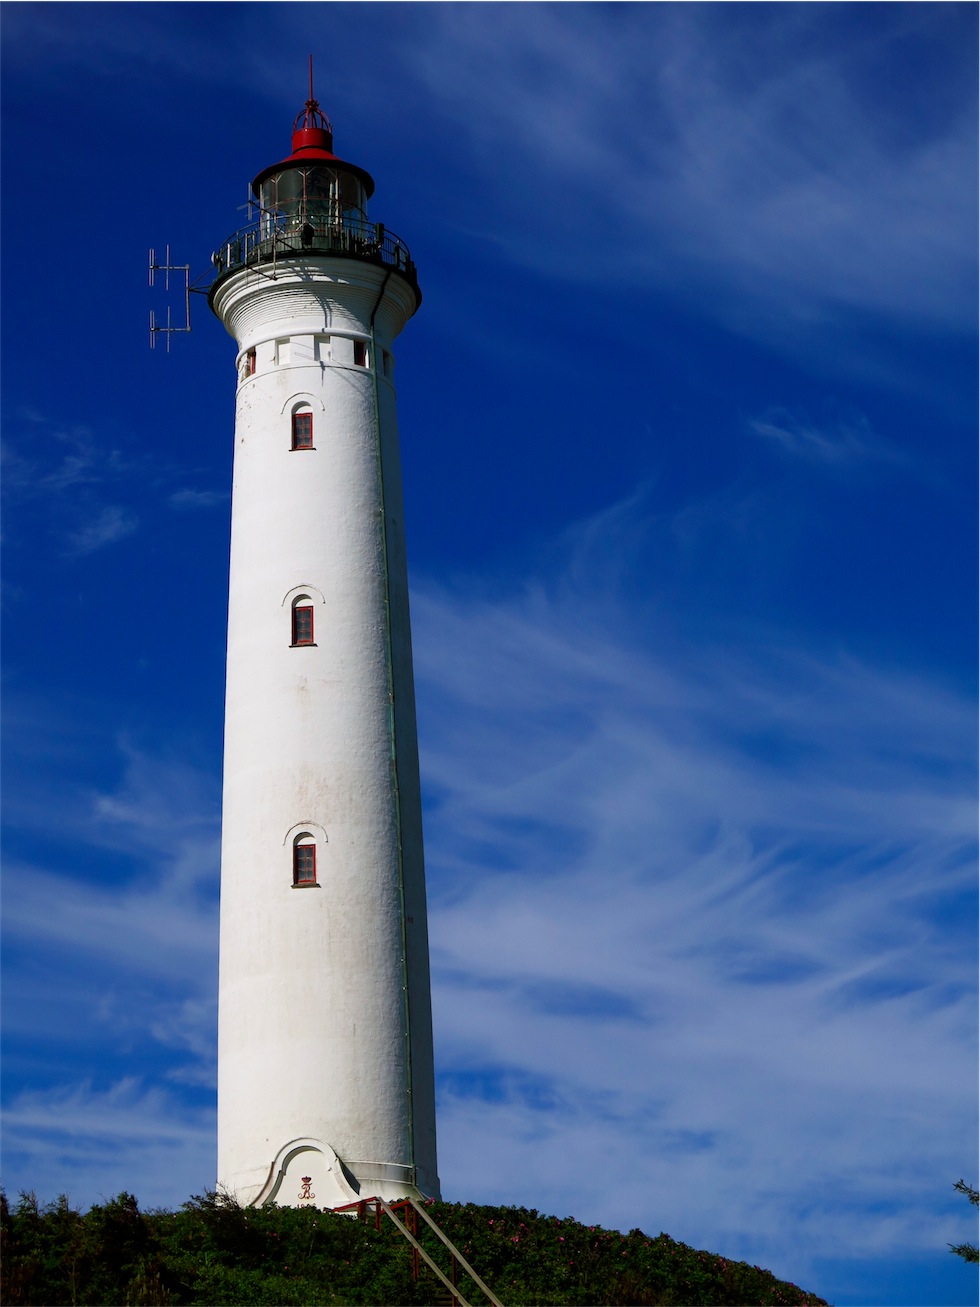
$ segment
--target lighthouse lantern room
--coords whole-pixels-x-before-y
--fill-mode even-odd
[[[243,1203],[330,1207],[368,1197],[438,1196],[428,946],[413,675],[392,343],[421,302],[415,268],[403,242],[367,216],[374,183],[366,171],[333,155],[333,133],[314,96],[310,95],[294,126],[290,156],[260,172],[251,186],[259,217],[217,249],[209,303],[238,345],[227,659],[221,869],[218,1102],[218,1185]]]

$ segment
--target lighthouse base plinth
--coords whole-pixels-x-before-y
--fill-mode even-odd
[[[225,1192],[245,1206],[261,1206],[272,1203],[282,1207],[336,1208],[352,1203],[363,1197],[381,1197],[388,1201],[411,1197],[418,1200],[439,1195],[423,1192],[415,1181],[413,1169],[406,1166],[368,1162],[345,1164],[331,1146],[315,1138],[299,1138],[291,1141],[280,1150],[262,1182],[249,1182],[242,1177],[222,1186]]]
[[[281,1206],[298,1207],[311,1206],[319,1208],[331,1207],[358,1200],[358,1184],[333,1149],[321,1140],[310,1138],[299,1138],[291,1141],[280,1150],[270,1168],[265,1183],[250,1193],[243,1189],[236,1190],[237,1199],[251,1206],[261,1206],[271,1202]]]

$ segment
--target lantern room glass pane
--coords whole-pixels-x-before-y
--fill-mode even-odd
[[[262,212],[263,235],[269,235],[274,224],[289,230],[309,223],[315,230],[335,229],[341,226],[354,226],[367,220],[364,188],[359,178],[345,170],[321,166],[286,169],[268,178],[261,184],[259,196]]]

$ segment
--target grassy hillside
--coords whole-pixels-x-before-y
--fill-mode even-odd
[[[28,1194],[11,1210],[3,1200],[0,1300],[7,1306],[219,1304],[312,1307],[447,1303],[446,1291],[423,1265],[419,1280],[413,1280],[410,1247],[386,1220],[379,1232],[373,1222],[307,1209],[241,1209],[208,1196],[191,1200],[179,1212],[141,1212],[134,1197],[124,1194],[81,1215],[63,1199],[44,1207]],[[823,1304],[823,1300],[762,1270],[636,1230],[627,1235],[519,1208],[433,1203],[427,1210],[506,1307],[522,1304],[560,1305],[757,1304]],[[428,1229],[418,1237],[440,1267],[448,1271],[448,1256]],[[486,1302],[476,1287],[463,1275],[458,1287],[474,1307]]]

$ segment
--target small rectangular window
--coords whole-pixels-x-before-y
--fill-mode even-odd
[[[249,375],[254,375],[256,370],[256,353],[255,349],[249,349],[247,356],[247,360],[248,366],[247,370]]]
[[[293,855],[293,885],[310,885],[316,883],[316,844],[301,844],[294,846]]]
[[[303,411],[292,414],[292,449],[313,449],[313,413],[308,411]]]
[[[364,341],[354,340],[354,362],[356,366],[368,367],[367,351],[367,347]]]
[[[292,609],[292,646],[314,644],[314,630],[313,611],[313,606],[297,606]]]

